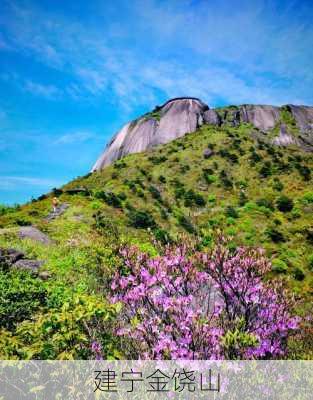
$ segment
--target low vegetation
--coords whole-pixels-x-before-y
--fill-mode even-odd
[[[197,352],[197,357],[208,356],[208,352],[217,357],[238,358],[313,358],[311,308],[313,297],[313,202],[312,179],[313,156],[294,147],[279,148],[253,138],[251,125],[242,124],[235,127],[226,125],[219,128],[205,125],[196,132],[145,153],[130,155],[101,171],[79,177],[70,183],[27,204],[15,207],[0,207],[0,248],[12,248],[22,251],[30,258],[43,261],[40,272],[46,272],[46,279],[37,273],[15,269],[0,269],[0,357],[7,359],[69,359],[106,358],[112,359],[136,357],[134,347],[142,356],[166,358],[181,357],[189,358],[192,350]],[[255,279],[260,279],[265,293],[262,302],[271,297],[273,306],[281,300],[272,293],[277,281],[287,292],[280,304],[287,304],[286,314],[292,318],[279,334],[284,341],[275,342],[275,352],[262,347],[262,335],[248,328],[250,322],[243,319],[244,312],[236,309],[234,320],[221,319],[227,324],[223,327],[218,315],[214,325],[206,326],[211,336],[201,338],[208,340],[206,350],[191,347],[189,343],[174,343],[166,337],[149,348],[136,346],[138,324],[148,322],[136,311],[128,326],[121,326],[122,316],[128,315],[126,297],[117,302],[111,299],[116,295],[127,295],[122,290],[112,294],[112,283],[121,284],[115,279],[132,276],[132,268],[144,266],[131,262],[120,252],[121,248],[135,248],[142,259],[157,266],[166,256],[166,246],[170,243],[172,251],[190,240],[195,248],[193,256],[200,253],[202,258],[192,261],[192,271],[195,275],[213,279],[215,271],[205,261],[205,255],[209,254],[215,266],[217,261],[216,246],[221,232],[230,239],[223,248],[231,260],[244,248],[247,254],[257,248],[264,248],[263,263],[267,268],[255,272]],[[18,234],[20,226],[34,225],[51,238],[52,242],[47,245],[28,239],[21,239]],[[51,200],[54,195],[69,206],[61,216],[49,222],[44,219],[51,210]],[[115,335],[118,328],[131,330],[131,336]],[[213,342],[213,327],[222,339],[215,346]],[[282,314],[278,315],[271,328],[274,336]],[[162,331],[166,323],[162,320],[154,326]],[[211,157],[204,157],[204,150],[213,149]],[[67,192],[76,188],[85,188],[87,191]],[[287,113],[284,117],[287,124],[292,124]],[[185,279],[183,273],[177,271],[177,278]],[[255,256],[255,265],[259,265],[259,256]],[[136,291],[140,290],[140,284],[132,287]],[[171,292],[169,300],[176,296]],[[184,263],[190,259],[186,254]],[[232,298],[232,307],[237,302]],[[174,278],[168,270],[170,279]]]

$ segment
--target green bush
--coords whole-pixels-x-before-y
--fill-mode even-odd
[[[226,173],[225,170],[222,170],[219,175],[219,178],[221,182],[225,189],[232,189],[233,187],[233,183],[230,178]]]
[[[205,174],[203,175],[205,180],[208,185],[209,185],[216,182],[217,181],[217,177],[215,175],[211,175],[203,173]]]
[[[239,198],[238,205],[241,207],[245,205],[248,201],[249,200],[247,196],[244,191],[241,190],[239,194]]]
[[[308,261],[308,265],[309,269],[313,272],[313,254],[311,254],[310,256],[309,254]]]
[[[276,258],[272,260],[272,271],[276,272],[277,273],[286,273],[286,272],[288,269],[287,264],[283,261],[279,259]]]
[[[159,228],[155,228],[153,231],[155,237],[157,241],[161,242],[161,244],[165,245],[172,242],[172,240],[169,234],[166,230]]]
[[[197,193],[191,189],[184,193],[184,205],[187,207],[191,207],[195,205],[196,206],[201,206],[199,207],[205,206],[206,203],[204,197],[200,194]]]
[[[8,214],[14,212],[18,210],[19,206],[12,206],[14,207],[3,205],[4,204],[0,204],[0,216]]]
[[[59,309],[52,309],[43,314],[38,315],[32,322],[25,321],[20,324],[13,337],[4,332],[4,336],[0,337],[0,358],[38,359],[56,359],[61,360],[84,359],[90,359],[94,357],[90,349],[92,340],[98,341],[102,346],[102,352],[105,359],[117,359],[122,357],[119,348],[118,340],[112,331],[112,325],[119,310],[119,305],[108,305],[104,301],[85,294],[75,294]],[[2,341],[6,344],[4,348]]]
[[[96,212],[97,213],[93,214],[94,222],[94,226],[98,232],[104,235],[109,235],[113,238],[118,239],[119,235],[119,233],[116,224],[107,216],[100,211],[96,211]]]
[[[158,182],[165,183],[166,183],[166,178],[162,175],[160,175],[158,179],[160,181]]]
[[[274,190],[279,191],[281,192],[284,188],[284,186],[280,180],[276,177],[274,179],[273,188]]]
[[[192,234],[196,232],[196,230],[189,218],[188,218],[184,215],[180,215],[177,217],[179,225],[185,229],[188,232]]]
[[[261,207],[264,207],[272,211],[274,211],[274,206],[272,201],[268,199],[263,198],[256,200],[256,204]]]
[[[20,217],[16,218],[15,223],[19,226],[30,226],[32,225],[32,221],[28,219],[29,218],[22,216],[18,216]]]
[[[95,192],[95,197],[102,200],[107,204],[116,208],[122,208],[122,204],[120,199],[116,194],[112,192],[108,192],[101,190]]]
[[[276,201],[276,205],[279,211],[284,212],[288,212],[292,210],[294,205],[293,200],[284,195],[281,195]]]
[[[299,173],[305,181],[309,181],[311,178],[311,171],[307,166],[303,166],[303,165],[297,163],[296,165],[295,165]]]
[[[13,330],[20,321],[31,318],[38,308],[44,306],[46,302],[46,292],[43,283],[40,279],[36,278],[29,273],[25,271],[12,270],[7,272],[0,271],[0,328],[3,328]]]
[[[285,238],[282,232],[280,232],[277,228],[273,227],[268,227],[265,232],[268,237],[275,243],[285,242]]]
[[[272,175],[272,165],[270,161],[265,161],[263,165],[259,171],[259,173],[262,178],[266,178]]]
[[[227,217],[236,218],[234,219],[239,218],[239,215],[236,209],[232,206],[227,206],[226,211],[225,209],[225,214]]]
[[[130,211],[129,210],[128,215],[130,225],[136,228],[144,229],[148,228],[152,228],[156,227],[156,223],[152,215],[149,211],[141,210],[136,210],[134,209]]]
[[[313,191],[309,191],[311,192],[306,192],[302,197],[302,199],[301,199],[304,204],[309,204],[313,203]]]
[[[304,272],[301,268],[297,267],[296,267],[293,272],[294,278],[299,281],[300,281],[304,280],[305,276]]]
[[[160,202],[162,202],[162,197],[160,192],[155,186],[151,185],[150,185],[148,189],[150,193],[153,198]]]
[[[212,204],[216,203],[216,195],[212,194],[210,194],[209,196],[208,194],[207,201]]]

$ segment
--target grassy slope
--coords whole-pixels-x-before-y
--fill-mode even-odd
[[[121,242],[135,243],[145,251],[156,252],[151,243],[151,236],[167,234],[174,240],[187,229],[200,236],[203,245],[210,245],[218,228],[233,237],[233,243],[264,247],[277,267],[273,274],[282,276],[290,288],[304,300],[299,312],[307,311],[311,305],[313,281],[312,266],[313,249],[312,236],[312,180],[305,180],[299,172],[299,165],[306,166],[312,170],[313,156],[292,147],[281,149],[259,144],[251,138],[252,126],[246,125],[217,128],[205,125],[196,132],[146,153],[130,155],[102,171],[77,179],[65,186],[63,190],[84,186],[90,190],[89,196],[61,194],[60,199],[71,204],[69,209],[58,219],[49,223],[44,222],[43,218],[50,210],[51,198],[30,203],[0,217],[0,227],[8,230],[0,235],[0,247],[12,247],[22,249],[28,256],[45,260],[44,269],[53,276],[42,284],[47,292],[47,301],[32,314],[32,323],[25,321],[1,333],[3,351],[2,358],[67,358],[88,357],[88,343],[93,335],[81,320],[90,321],[91,326],[94,318],[92,308],[113,318],[114,310],[108,312],[109,306],[103,306],[108,279],[118,261],[115,255],[116,246]],[[45,247],[37,243],[18,239],[15,230],[17,225],[34,224],[55,240],[55,244]],[[134,210],[150,212],[156,224],[151,230],[137,229],[131,225],[129,214],[134,215]],[[282,212],[277,209],[276,201],[283,193],[293,200],[294,206],[291,212]],[[106,357],[124,356],[118,352],[119,346],[110,338],[101,337],[102,344],[106,341]],[[69,333],[60,333],[54,321],[54,315],[59,315],[60,325],[69,323]],[[267,161],[271,162],[269,176],[261,176],[260,171]],[[200,194],[206,202],[200,206],[194,203],[195,194]],[[66,314],[74,308],[75,317],[75,322],[66,320]],[[207,159],[202,154],[210,146],[215,153]],[[114,207],[108,204],[113,200],[110,191],[119,196]],[[280,241],[273,240],[273,231],[281,233]],[[255,152],[260,156],[260,161],[250,161]],[[299,349],[297,357],[311,357]],[[194,190],[194,194],[184,195],[190,189]],[[261,198],[266,206],[256,204]],[[98,212],[97,222],[94,216]]]

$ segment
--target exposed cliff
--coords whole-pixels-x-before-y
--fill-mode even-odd
[[[198,127],[204,124],[237,126],[242,123],[250,123],[268,141],[279,146],[296,145],[307,151],[313,151],[313,107],[289,105],[279,107],[267,105],[249,105],[233,106],[211,109],[199,99],[190,97],[171,99],[161,106],[157,106],[152,112],[148,113],[137,119],[126,124],[112,139],[91,170],[98,170],[130,153],[141,152],[158,145],[167,143],[188,133],[196,131]]]

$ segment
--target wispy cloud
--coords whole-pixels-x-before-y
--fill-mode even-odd
[[[72,133],[65,134],[60,137],[54,141],[55,146],[56,145],[62,145],[75,144],[82,143],[95,138],[96,137],[94,133],[90,132],[74,132]]]
[[[63,183],[59,181],[54,179],[46,178],[26,177],[18,176],[0,176],[0,189],[4,189],[11,190],[19,188],[25,185],[30,186],[35,186],[41,188],[50,188],[59,186]]]
[[[37,82],[35,82],[31,80],[27,80],[24,85],[24,89],[34,95],[43,97],[50,100],[56,99],[63,93],[60,89],[53,85],[44,85]]]
[[[244,1],[239,9],[230,10],[228,1],[213,2],[187,0],[164,2],[153,0],[135,0],[130,6],[124,1],[119,1],[129,21],[117,14],[118,6],[97,28],[87,24],[83,26],[74,19],[52,12],[46,12],[34,6],[26,8],[16,4],[11,7],[11,18],[2,22],[11,40],[10,44],[20,51],[34,56],[39,61],[50,67],[70,74],[73,80],[64,87],[64,93],[77,100],[88,96],[102,96],[112,92],[112,100],[131,107],[137,104],[153,104],[156,100],[156,93],[163,93],[164,97],[182,95],[198,95],[208,102],[260,102],[279,103],[299,101],[313,102],[310,88],[313,82],[312,60],[313,56],[313,28],[306,18],[309,11],[305,3],[293,2],[279,7],[264,0]],[[47,86],[34,82],[28,82],[28,89],[34,93],[52,99],[59,94],[59,89],[52,84]]]

